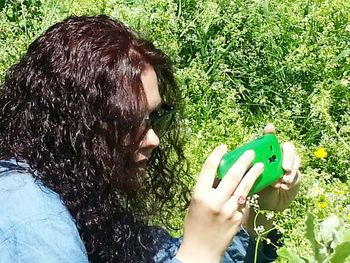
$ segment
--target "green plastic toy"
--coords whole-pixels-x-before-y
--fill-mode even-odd
[[[252,163],[253,164],[260,162],[264,163],[264,170],[251,189],[248,195],[252,195],[259,192],[268,186],[274,183],[283,176],[284,172],[282,168],[282,154],[280,146],[277,137],[273,134],[266,134],[248,143],[243,145],[236,149],[228,153],[223,157],[219,166],[217,174],[219,179],[222,179],[229,169],[238,159],[246,150],[255,150],[255,157]]]

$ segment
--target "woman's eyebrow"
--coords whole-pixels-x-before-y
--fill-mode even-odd
[[[159,102],[161,103],[156,104],[154,108],[150,109],[149,113],[147,114],[150,114],[158,110],[162,107],[163,103],[163,101]]]
[[[164,103],[162,100],[161,102],[157,104],[156,109],[157,109],[161,108]]]
[[[155,108],[154,107],[153,111],[160,109],[164,103],[162,100],[161,102],[157,104]]]

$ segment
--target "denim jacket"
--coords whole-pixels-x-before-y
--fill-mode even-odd
[[[89,263],[86,250],[74,221],[66,207],[61,200],[58,194],[44,186],[38,181],[33,178],[31,174],[26,171],[27,164],[0,160],[0,263],[19,262],[38,263],[42,262],[59,263]],[[253,262],[253,252],[256,244],[242,228],[234,239],[224,256],[222,262]],[[181,262],[174,258],[181,242],[181,238],[171,237],[165,230],[161,230],[165,240],[164,244],[154,258],[155,262],[177,263]],[[258,262],[270,262],[277,257],[274,250],[266,253],[263,249],[259,249]],[[270,254],[270,259],[265,255]]]
[[[255,246],[256,244],[254,240],[250,238],[249,234],[241,227],[240,231],[236,235],[231,244],[226,251],[220,263],[250,263],[254,262],[255,252]],[[170,234],[164,233],[161,235],[165,235],[167,240],[159,251],[155,258],[155,262],[176,263],[181,263],[181,261],[177,260],[175,256],[181,244],[182,238],[175,238],[168,235]],[[257,253],[257,262],[261,263],[264,262],[273,262],[277,257],[275,246],[264,243],[259,245]],[[268,237],[275,245],[280,246],[279,240],[281,237],[281,235],[275,231],[272,231]],[[196,253],[195,251],[192,253]]]

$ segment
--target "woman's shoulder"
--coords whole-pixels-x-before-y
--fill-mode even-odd
[[[35,262],[45,262],[48,260],[51,262],[88,262],[86,250],[80,238],[77,228],[73,219],[58,194],[43,185],[40,181],[36,180],[32,170],[24,163],[19,163],[12,161],[0,161],[0,255],[5,258],[5,262],[7,258],[12,261],[22,262],[24,257],[26,261]]]
[[[43,218],[54,215],[57,215],[65,217],[70,217],[69,213],[58,194],[46,187],[38,180],[33,176],[33,172],[27,164],[22,162],[17,162],[14,160],[0,160],[0,224],[3,223],[14,224],[22,222],[31,218]]]

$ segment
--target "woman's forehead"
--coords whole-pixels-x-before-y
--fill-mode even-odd
[[[141,75],[141,79],[146,97],[147,98],[148,106],[149,111],[153,111],[155,109],[161,104],[162,100],[159,92],[158,81],[156,73],[152,66],[148,65],[147,65],[145,69],[143,71]]]

